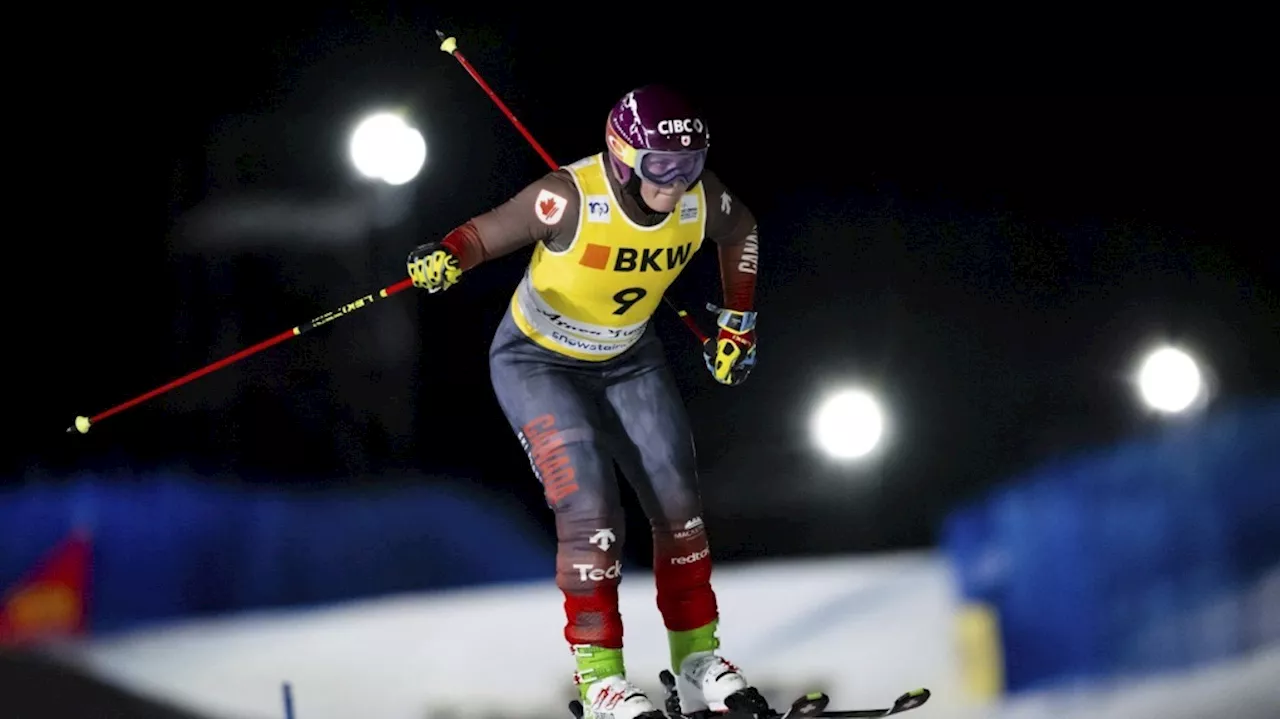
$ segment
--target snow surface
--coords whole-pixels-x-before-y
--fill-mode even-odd
[[[281,719],[281,682],[292,684],[296,719],[567,719],[572,659],[563,639],[562,598],[550,580],[537,583],[391,597],[288,612],[267,612],[164,625],[59,649],[61,656],[114,683],[192,709],[214,719]],[[723,650],[771,700],[784,704],[801,692],[819,688],[833,695],[833,708],[885,707],[904,691],[924,685],[934,692],[928,705],[910,714],[921,719],[1196,719],[1227,712],[1233,719],[1280,718],[1280,648],[1208,670],[1122,686],[1023,697],[993,705],[977,705],[964,698],[952,636],[955,600],[944,560],[926,552],[869,558],[776,562],[717,569],[714,580],[721,608]],[[656,673],[669,661],[650,574],[632,573],[620,585],[629,674],[656,698],[662,696]]]

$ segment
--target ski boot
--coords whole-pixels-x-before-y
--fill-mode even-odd
[[[575,719],[667,719],[663,712],[654,705],[643,691],[633,685],[621,675],[614,675],[592,683],[582,692],[583,700],[570,702],[569,708]]]
[[[705,651],[691,654],[683,660],[678,678],[665,669],[659,677],[667,691],[665,706],[671,719],[709,719],[726,715],[748,719],[767,719],[777,716],[757,689],[751,687],[735,666],[713,652]]]

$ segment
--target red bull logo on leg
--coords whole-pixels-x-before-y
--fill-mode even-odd
[[[555,504],[578,490],[575,471],[564,443],[563,436],[555,425],[555,417],[550,414],[544,414],[525,424],[521,431],[521,441],[529,457],[534,473],[542,484],[548,501]]]

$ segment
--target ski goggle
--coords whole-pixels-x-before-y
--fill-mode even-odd
[[[701,175],[705,166],[707,149],[687,151],[636,150],[633,166],[643,179],[660,186],[669,186],[682,179],[686,186],[692,185]]]

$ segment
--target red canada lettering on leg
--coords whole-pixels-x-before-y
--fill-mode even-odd
[[[555,417],[550,414],[544,414],[530,421],[521,428],[533,468],[544,488],[544,492],[549,502],[556,504],[578,490],[575,470],[572,464],[562,436],[555,424]]]

